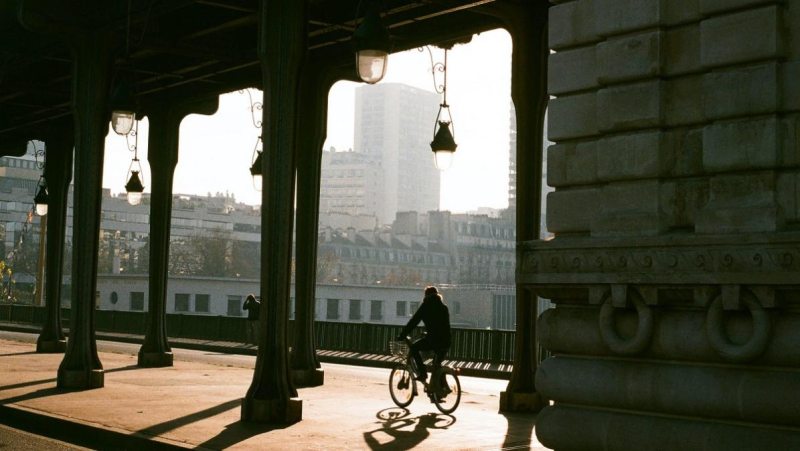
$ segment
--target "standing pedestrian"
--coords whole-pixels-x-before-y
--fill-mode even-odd
[[[260,306],[260,302],[253,294],[249,294],[243,306],[243,309],[248,311],[247,323],[246,330],[248,343],[258,346],[259,332]]]

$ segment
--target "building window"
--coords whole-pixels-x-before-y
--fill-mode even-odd
[[[361,320],[361,300],[350,300],[349,305],[349,320]]]
[[[292,297],[290,299],[290,309],[289,316],[290,314],[290,319],[295,319],[296,304],[295,299],[296,298]]]
[[[110,294],[110,303],[113,305],[117,304],[118,300],[118,295],[115,291]]]
[[[461,309],[460,302],[461,301],[454,301],[453,304],[454,310],[454,314],[460,314]]]
[[[370,320],[375,321],[379,321],[383,320],[383,302],[379,300],[371,300],[370,316]]]
[[[195,297],[195,312],[204,313],[209,313],[210,305],[210,295],[206,294],[196,294]]]
[[[144,292],[130,292],[130,311],[144,311]]]
[[[190,295],[183,293],[175,293],[175,299],[174,312],[189,312]]]
[[[232,316],[237,317],[242,316],[242,311],[243,313],[242,307],[243,305],[242,300],[242,296],[229,295],[227,298],[227,316]]]
[[[397,301],[396,304],[396,316],[399,317],[403,317],[407,316],[407,302],[405,301]]]
[[[333,320],[339,319],[339,299],[327,299],[326,319]]]
[[[412,301],[410,304],[410,310],[409,314],[412,315],[419,309],[420,303],[421,302]]]

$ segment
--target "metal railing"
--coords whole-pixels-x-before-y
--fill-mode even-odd
[[[316,321],[315,325],[316,347],[321,350],[386,355],[390,355],[387,343],[395,338],[402,330],[402,326],[378,324],[328,322]],[[447,358],[452,359],[484,363],[513,364],[516,333],[510,330],[497,330],[452,328],[452,343]],[[169,337],[215,341],[244,342],[246,338],[245,317],[235,317],[183,314],[167,314],[167,329]],[[146,313],[142,312],[95,310],[95,322],[97,331],[102,332],[133,334],[143,334],[145,330]],[[0,322],[40,325],[44,322],[45,308],[26,305],[0,305]],[[62,322],[65,327],[69,327],[70,309],[62,309]],[[293,335],[294,321],[289,321],[289,335]],[[546,358],[545,353],[540,351],[540,359]]]

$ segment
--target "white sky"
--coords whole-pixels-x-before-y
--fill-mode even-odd
[[[441,208],[457,212],[486,207],[503,208],[507,206],[508,186],[511,45],[510,35],[503,30],[495,30],[474,37],[470,44],[455,47],[448,55],[448,99],[454,119],[458,149],[453,167],[442,175]],[[176,169],[173,192],[185,194],[203,194],[228,191],[235,194],[237,200],[252,204],[260,204],[260,193],[254,190],[249,172],[253,150],[259,131],[252,125],[247,94],[231,93],[220,97],[219,111],[213,116],[191,115],[184,120],[181,127],[179,163]],[[330,91],[327,148],[333,146],[340,150],[353,148],[355,83],[340,82]],[[403,83],[433,91],[429,53],[414,50],[391,55],[385,82]],[[115,193],[123,192],[132,153],[126,151],[125,138],[110,132],[106,140],[103,186]],[[146,192],[151,191],[150,170],[147,160],[148,123],[146,118],[139,125],[139,157],[142,162]],[[433,48],[435,61],[443,61],[443,50]],[[261,101],[261,92],[253,90],[254,98]]]

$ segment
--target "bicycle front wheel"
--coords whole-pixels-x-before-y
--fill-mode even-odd
[[[392,369],[389,380],[390,395],[395,404],[399,407],[404,408],[411,404],[416,393],[415,387],[416,381],[410,371],[409,367],[405,365],[398,365]]]
[[[446,367],[442,367],[439,373],[439,378],[440,385],[443,391],[442,395],[434,394],[433,399],[436,406],[442,413],[447,414],[454,412],[460,403],[461,395],[461,389],[460,382],[456,373],[452,368]]]

